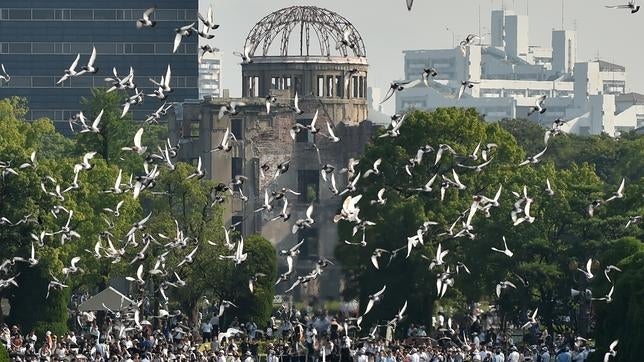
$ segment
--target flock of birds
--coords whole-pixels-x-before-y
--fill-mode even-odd
[[[412,176],[414,168],[422,163],[428,153],[435,152],[434,166],[438,166],[448,153],[455,158],[482,162],[474,164],[457,163],[458,167],[480,173],[493,161],[497,145],[493,143],[483,144],[479,142],[470,154],[460,156],[449,144],[441,144],[435,148],[430,145],[422,146],[406,164],[401,166],[407,175]],[[357,169],[361,161],[351,158],[345,167],[336,172],[336,166],[321,163],[319,148],[314,144],[318,157],[321,177],[333,194],[339,196],[356,192],[358,181],[381,174],[380,167],[383,160],[378,159],[364,170]],[[489,218],[492,208],[500,207],[501,186],[494,196],[474,195],[470,207],[461,214],[447,230],[437,236],[476,238],[472,221],[478,212]],[[380,270],[383,257],[388,265],[398,255],[410,256],[413,249],[425,244],[425,237],[437,222],[427,221],[419,226],[416,234],[407,237],[407,243],[396,250],[375,249],[370,257],[374,268]],[[346,244],[362,247],[367,247],[366,229],[376,223],[359,218],[361,195],[349,195],[344,199],[341,210],[334,218],[334,223],[343,220],[354,224],[353,235],[362,230],[362,240],[354,242],[344,240]],[[409,190],[428,193],[440,188],[440,199],[442,202],[449,189],[464,190],[468,187],[462,183],[456,170],[452,169],[450,175],[433,175],[426,184]],[[510,214],[514,227],[524,222],[533,223],[536,218],[529,212],[534,199],[528,195],[527,186],[523,186],[522,193],[512,191],[515,201]],[[281,212],[270,220],[289,220],[287,193],[300,194],[287,188],[272,192],[272,197],[265,188],[263,204],[256,212],[270,212],[279,206],[274,203],[282,199]],[[528,157],[516,166],[534,165],[538,163],[546,152],[550,139],[565,132],[563,120],[557,118],[544,133],[544,147],[542,151]],[[454,285],[454,277],[462,270],[469,273],[467,266],[461,262],[456,262],[455,271],[450,271],[450,266],[437,275],[436,287],[439,298],[443,297],[449,287]],[[392,97],[395,92],[424,83],[439,73],[435,69],[426,68],[417,80],[402,82],[393,82],[382,103]],[[303,239],[291,248],[280,251],[280,255],[285,256],[288,270],[280,275],[276,284],[286,281],[294,272],[294,259],[300,252]],[[285,292],[287,293],[315,279],[321,274],[323,266],[332,263],[327,259],[321,259],[310,273],[298,277]],[[351,320],[351,327],[360,330],[363,318],[384,297],[386,285],[368,297],[368,303],[362,315]],[[609,198],[594,200],[586,209],[591,218],[599,206],[624,197],[625,179]],[[379,137],[399,137],[407,114],[395,114],[387,128]],[[321,129],[315,126],[319,115],[317,110],[309,125],[295,123],[290,132],[293,139],[301,132],[320,134]],[[298,219],[291,228],[294,234],[302,229],[311,227],[315,222],[312,203],[306,210],[304,218]],[[434,258],[423,257],[430,261],[430,270],[437,266],[446,265],[445,256],[449,253],[439,242]],[[395,327],[404,317],[407,307],[406,301],[396,315],[386,325],[376,325],[368,336],[375,336],[379,327],[390,326]],[[622,270],[613,265],[608,265],[604,271],[605,278],[613,285],[606,296],[592,299],[611,303],[614,285],[609,276],[610,272]],[[236,141],[228,129],[219,146],[213,151],[230,150],[229,142]],[[383,188],[378,191],[376,199],[369,201],[369,205],[385,205],[387,188]],[[221,107],[220,117],[227,113],[240,112],[244,104],[237,103]],[[499,281],[496,287],[496,294],[499,298],[504,289],[517,287],[511,280]],[[546,113],[545,96],[539,98],[529,112]],[[510,258],[514,255],[503,236],[503,249],[492,247],[491,251],[503,254]],[[275,181],[288,170],[290,159],[278,166],[271,181]],[[593,260],[589,258],[585,269],[578,269],[589,280],[594,278],[592,271]],[[537,324],[538,307],[528,317],[528,321],[523,325],[524,329]],[[335,174],[347,174],[345,189],[339,189]],[[330,142],[340,142],[327,121],[328,135],[324,134]],[[543,192],[550,197],[556,194],[547,178]],[[478,36],[471,34],[459,45],[465,47],[471,44]],[[296,93],[293,105],[289,109],[296,114],[301,114]],[[625,227],[641,222],[641,216],[631,216]],[[268,114],[275,97],[268,95],[265,100]],[[615,355],[615,341],[605,359]],[[459,97],[466,87],[470,87],[475,83],[463,82]],[[262,178],[270,167],[264,164],[260,169]],[[520,279],[526,286],[528,281]]]
[[[187,286],[181,275],[196,259],[200,244],[196,238],[188,236],[175,219],[175,235],[153,234],[146,232],[152,213],[133,223],[129,231],[119,241],[113,233],[116,220],[120,217],[125,195],[130,194],[135,200],[143,191],[157,195],[166,193],[152,191],[161,173],[161,166],[171,172],[176,169],[175,159],[179,150],[179,144],[173,145],[169,139],[155,151],[141,143],[145,127],[139,127],[135,134],[131,145],[120,150],[141,156],[144,173],[130,176],[127,182],[120,168],[112,186],[102,191],[103,194],[123,197],[116,205],[102,210],[107,227],[99,234],[92,250],[85,250],[92,258],[107,260],[114,264],[138,265],[135,274],[125,278],[140,288],[141,295],[152,277],[157,278],[154,291],[162,302],[157,319],[180,315],[181,311],[168,311],[168,288],[181,288]],[[53,200],[53,206],[43,211],[51,213],[61,224],[54,230],[40,230],[31,234],[31,246],[29,255],[12,257],[0,263],[0,290],[11,286],[18,287],[19,272],[11,272],[20,262],[31,268],[38,265],[37,249],[56,238],[63,244],[90,236],[80,234],[76,229],[75,211],[65,202],[70,200],[69,195],[83,190],[79,176],[94,169],[93,160],[97,153],[93,151],[85,153],[79,162],[73,166],[72,175],[69,180],[58,180],[51,176],[40,172],[35,150],[26,161],[16,167],[13,162],[0,160],[0,172],[3,182],[23,172],[36,172],[41,179],[40,189]],[[169,65],[159,80],[149,79],[155,88],[151,94],[140,92],[134,81],[134,70],[131,66],[127,75],[119,75],[116,68],[112,68],[113,75],[104,79],[108,84],[107,92],[118,90],[126,92],[121,118],[125,117],[131,107],[142,103],[145,96],[165,100],[173,90],[171,86],[171,69]],[[46,299],[55,291],[71,287],[71,279],[85,272],[86,255],[71,256],[69,263],[60,270],[49,270],[51,278],[47,286]],[[142,330],[142,326],[148,323],[140,313],[143,298],[133,304],[111,312],[116,316],[120,337],[130,332]],[[177,50],[183,38],[196,34],[208,40],[215,36],[209,33],[219,27],[213,20],[213,12],[210,6],[205,17],[198,13],[201,29],[194,28],[195,23],[175,29],[173,53]],[[81,111],[69,118],[69,127],[73,133],[99,134],[103,129],[102,118],[105,113],[103,109],[92,119],[88,119]],[[70,78],[99,73],[95,46],[85,65],[78,67],[82,54],[78,54],[56,83],[60,85]],[[229,233],[235,230],[236,226],[224,227],[225,242],[233,255],[220,255],[220,259],[240,264],[246,260],[247,254],[243,250],[243,237],[235,244],[231,243]],[[229,185],[219,184],[214,192],[211,206],[225,201],[224,193],[231,192],[235,187],[240,192],[245,177],[237,176]],[[4,216],[0,218],[0,227],[17,227],[24,224],[32,224],[35,230],[42,227],[35,215],[27,215],[19,220],[11,220]],[[143,124],[157,123],[172,107],[171,103],[163,102],[156,111],[146,117]],[[156,6],[146,10],[136,24],[138,29],[155,27],[156,21],[152,19]],[[205,176],[200,158],[196,170],[186,178],[197,182]],[[145,270],[144,261],[152,257],[152,247],[161,248],[150,270]],[[232,301],[221,300],[219,304],[219,317],[228,308],[236,306]],[[0,82],[10,82],[11,78],[1,63]],[[170,252],[179,256],[180,262],[172,266],[168,265]],[[215,51],[209,45],[203,45],[199,62],[205,53]],[[255,275],[248,283],[252,293],[254,283],[260,275]],[[180,252],[189,247],[190,251],[184,255]],[[219,245],[211,241],[206,242],[210,245]],[[224,150],[230,151],[230,147],[225,145]],[[126,93],[133,89],[132,96]],[[211,303],[204,297],[206,304]],[[181,326],[187,331],[189,327]]]
[[[179,315],[181,311],[167,311],[169,299],[166,294],[167,288],[182,288],[187,284],[180,276],[181,270],[193,263],[201,245],[196,238],[187,235],[175,219],[175,235],[152,235],[145,230],[152,213],[133,223],[118,248],[111,230],[125,200],[119,200],[115,207],[103,209],[108,229],[101,233],[93,249],[87,251],[93,258],[138,265],[135,275],[126,278],[143,290],[146,285],[146,275],[159,278],[157,291],[163,306],[157,318]],[[0,272],[7,276],[17,263],[24,263],[30,267],[38,264],[35,245],[43,246],[48,239],[59,237],[62,244],[82,237],[74,228],[74,211],[64,204],[68,193],[80,191],[79,175],[92,169],[95,152],[87,152],[73,168],[73,180],[65,184],[48,175],[42,175],[41,190],[57,202],[48,212],[62,221],[58,230],[43,230],[38,234],[31,234],[32,242],[29,256],[13,256],[0,264]],[[352,158],[345,167],[337,171],[335,166],[322,163],[320,158],[320,176],[334,195],[346,197],[333,221],[353,223],[353,235],[362,232],[362,239],[358,242],[344,241],[349,245],[367,247],[366,229],[376,223],[361,219],[359,204],[363,195],[350,195],[357,191],[358,182],[381,175],[382,158],[377,160],[365,169],[358,169],[360,161]],[[174,171],[179,144],[174,145],[168,140],[154,152],[142,144],[143,126],[135,133],[132,146],[122,148],[122,152],[131,152],[143,158],[143,174],[129,176],[129,182],[123,182],[123,171],[119,171],[112,187],[103,192],[112,195],[131,194],[134,199],[154,188],[163,167],[169,172]],[[422,146],[406,164],[399,166],[411,177],[415,168],[428,159],[427,154],[436,153],[432,164],[438,166],[447,154],[470,162],[456,164],[461,169],[482,172],[494,159],[496,144],[479,142],[469,155],[460,155],[448,144]],[[134,70],[130,67],[128,75],[120,76],[114,67],[112,76],[104,79],[111,85],[107,92],[135,90],[133,95],[126,96],[121,117],[125,116],[131,107],[143,102],[145,96],[165,100],[171,91],[171,70],[169,65],[159,80],[149,79],[156,89],[150,95],[139,92],[134,82]],[[439,236],[475,238],[473,222],[476,215],[489,216],[493,208],[499,207],[502,187],[492,196],[474,195],[470,206]],[[288,269],[277,278],[275,285],[294,279],[287,293],[318,278],[332,261],[322,257],[310,273],[293,278],[295,259],[300,253],[304,240],[278,253],[285,258]],[[425,221],[415,234],[407,237],[406,244],[395,250],[375,249],[370,257],[374,268],[381,269],[399,255],[408,258],[414,249],[425,244],[426,236],[437,222]],[[287,187],[278,187],[269,193],[268,186],[264,191],[260,207],[254,211],[268,214],[270,220],[290,221],[291,216],[287,194],[300,195]],[[443,297],[461,270],[469,273],[467,266],[458,261],[452,272],[444,257],[450,252],[439,243],[434,257],[424,257],[430,261],[430,271],[438,266],[447,265],[437,276],[436,287],[438,298]],[[460,181],[456,168],[447,174],[435,174],[424,184],[409,190],[421,193],[431,193],[438,189],[441,202],[450,188],[458,192],[468,187]],[[219,27],[213,20],[212,6],[206,16],[199,15],[201,30],[194,27],[197,22],[175,29],[173,52],[177,50],[183,38],[196,34],[208,40],[214,36],[209,33]],[[82,267],[84,256],[74,256],[60,272],[52,271],[47,293],[69,287],[69,278],[84,272]],[[522,193],[511,191],[515,199],[511,215],[513,226],[536,221],[530,210],[534,200],[523,186]],[[139,301],[123,311],[113,311],[121,325],[121,334],[140,329],[145,322],[140,314]],[[237,266],[247,261],[243,237],[233,243],[229,234],[236,229],[237,224],[224,228],[225,246],[232,254],[218,256],[222,260],[230,260]],[[236,174],[229,184],[219,183],[215,189],[211,206],[225,201],[226,195],[238,193],[243,201],[249,201],[242,191],[246,176]],[[61,84],[70,78],[99,72],[95,47],[86,64],[78,69],[80,53],[56,83]],[[80,112],[69,120],[71,131],[81,133],[100,133],[103,110],[91,122]],[[392,83],[383,103],[396,93],[423,83],[427,86],[438,73],[434,68],[426,68],[417,80]],[[15,168],[9,161],[0,161],[1,179],[24,172],[38,172],[38,164],[35,151],[27,161]],[[550,139],[564,132],[565,121],[557,120],[545,132],[543,150],[521,162],[518,166],[537,164],[545,153]],[[280,177],[289,170],[290,159],[278,164],[273,173],[269,164],[260,165],[260,175],[276,185]],[[394,114],[387,129],[378,137],[397,138],[404,130],[406,114]],[[362,319],[385,297],[386,285],[368,297],[368,304],[360,317],[351,322],[359,330]],[[312,227],[316,222],[312,203],[302,217],[295,220],[292,226],[292,233]],[[599,207],[624,196],[625,179],[610,197],[593,201],[586,211],[592,217]],[[316,134],[322,130],[316,126],[318,111],[308,125],[295,123],[290,132],[293,139],[301,132]],[[229,153],[237,139],[228,128],[219,145],[210,151]],[[152,28],[157,24],[152,18],[156,8],[146,10],[136,22],[136,28]],[[146,117],[145,124],[156,123],[173,106],[165,101],[156,111]],[[219,117],[239,114],[245,105],[242,101],[221,106]],[[34,217],[28,215],[15,222],[4,217],[0,218],[0,226],[13,227],[28,223],[39,224]],[[168,254],[177,253],[194,244],[175,267],[167,268]],[[154,267],[146,271],[143,263],[151,253],[152,245],[163,249],[154,262]],[[197,181],[206,176],[200,156],[195,171],[186,178]],[[382,188],[368,205],[382,206],[386,204],[386,188]],[[508,288],[517,288],[513,281],[505,280],[497,284],[495,292],[498,298]],[[354,47],[350,30],[344,32],[336,47]],[[325,137],[331,144],[340,142],[333,129],[333,125],[327,120]],[[388,324],[394,327],[404,318],[407,307],[406,301]],[[492,247],[492,251],[512,258],[514,254],[503,236],[503,248]],[[593,280],[593,259],[588,259],[585,269],[578,269],[589,280]],[[541,96],[530,112],[546,113],[545,96]],[[296,93],[292,103],[287,111],[297,115],[303,114]],[[17,285],[15,274],[0,280],[0,289]],[[248,289],[254,293],[256,282],[267,275],[257,272],[248,281]],[[464,48],[472,44],[479,36],[470,33],[459,45]],[[524,329],[538,323],[536,308],[527,319]],[[476,82],[464,80],[458,93],[459,100],[466,89],[474,86]],[[235,52],[245,64],[251,62],[248,46],[242,53]],[[276,101],[276,97],[269,94],[265,99],[267,115]],[[219,303],[219,316],[235,304],[224,300]],[[339,189],[335,174],[346,174],[346,186]],[[609,273],[621,270],[610,264],[604,271],[605,278],[612,284]],[[611,303],[614,290],[614,283],[606,296],[594,299]],[[636,12],[640,8],[631,1],[628,5],[613,6]],[[544,191],[549,197],[556,193],[547,179]],[[1,64],[0,80],[10,82],[10,77]],[[641,222],[641,216],[632,216],[625,227]],[[615,354],[616,340],[606,355],[606,360]],[[204,44],[200,58],[214,49]],[[369,335],[374,336],[380,326],[376,325]],[[414,2],[407,0],[409,10]],[[219,245],[210,240],[208,245]],[[273,209],[280,213],[273,216]]]

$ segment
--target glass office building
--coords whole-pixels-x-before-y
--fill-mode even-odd
[[[29,99],[30,119],[46,117],[56,121],[58,129],[66,133],[68,129],[66,123],[70,116],[80,110],[80,97],[89,96],[91,87],[110,87],[104,78],[112,75],[112,67],[116,68],[120,77],[128,74],[130,66],[134,68],[134,83],[147,94],[153,92],[154,86],[147,78],[152,78],[159,81],[169,64],[172,70],[171,85],[175,90],[165,100],[172,102],[198,98],[198,34],[184,37],[176,53],[172,53],[175,28],[197,22],[198,0],[120,0],[98,1],[58,0],[0,0],[0,61],[11,76],[11,83],[0,85],[0,98],[20,95]],[[95,66],[99,68],[97,73],[73,77],[59,85],[55,84],[74,60],[77,54],[82,54],[76,70],[87,63],[94,45],[98,51]],[[135,120],[142,120],[145,114],[157,109],[163,101],[155,98],[146,97],[144,103],[131,108]],[[151,18],[157,22],[155,27],[137,29],[136,22],[146,9],[154,5],[158,8]]]

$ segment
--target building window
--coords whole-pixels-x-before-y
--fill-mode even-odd
[[[241,119],[232,119],[231,122],[231,131],[237,140],[243,140],[243,120]]]
[[[635,128],[639,128],[644,127],[644,114],[637,114],[636,117],[637,127]]]
[[[231,178],[233,178],[238,175],[243,175],[243,159],[240,157],[232,157],[231,160]]]
[[[363,98],[366,98],[367,96],[367,76],[363,76]]]
[[[71,19],[76,20],[93,20],[93,13],[91,9],[71,9]]]
[[[152,54],[155,52],[155,48],[154,44],[150,43],[135,43],[137,44],[133,44],[133,47],[132,52],[135,54]]]
[[[573,69],[572,61],[573,63],[572,56],[572,40],[570,39],[568,39],[568,47],[567,60],[568,64],[567,65],[567,73],[571,73]]]
[[[408,109],[412,108],[421,109],[427,108],[426,107],[425,101],[404,101],[403,100],[401,109]]]
[[[296,137],[295,141],[298,143],[314,143],[315,141],[315,136],[308,131],[308,130],[302,129],[298,134],[297,132]],[[306,126],[310,125],[312,119],[297,119],[297,123]]]
[[[35,20],[53,20],[54,18],[54,9],[33,9],[32,12],[32,18]]]
[[[317,96],[319,97],[323,97],[324,95],[324,76],[317,76]]]
[[[195,120],[190,122],[190,137],[193,138],[198,138],[200,134],[200,122],[197,120]]]
[[[52,77],[44,76],[36,76],[32,77],[32,84],[31,86],[35,88],[44,87],[54,87],[55,82]],[[66,82],[69,83],[69,81]]]
[[[291,78],[289,77],[271,77],[271,88],[273,89],[282,90],[289,89],[291,86]]]
[[[31,53],[31,43],[9,43],[9,53],[18,54],[26,54]]]
[[[293,77],[293,79],[294,89],[295,93],[301,93],[301,81],[299,77]]]
[[[31,10],[29,9],[9,9],[9,19],[14,20],[31,20]]]
[[[101,10],[96,9],[95,11],[94,9],[94,19],[97,20],[112,20],[116,19],[116,10],[110,9],[99,9]]]
[[[334,77],[332,76],[327,76],[326,79],[326,96],[329,97],[333,97],[334,92],[333,91],[333,81]]]
[[[159,9],[155,11],[154,16],[157,20],[169,20],[167,21],[177,20],[177,18],[178,14],[176,9]]]
[[[335,85],[336,93],[336,97],[341,98],[344,96],[344,92],[343,79],[341,76],[336,76],[335,79]]]
[[[298,170],[298,185],[299,201],[308,203],[315,202],[319,201],[319,170]]]
[[[32,53],[37,54],[49,54],[54,53],[54,43],[46,42],[34,42],[36,43],[32,43]]]
[[[258,97],[259,95],[259,77],[257,76],[251,76],[249,77],[248,78],[248,91],[247,96],[250,97]]]
[[[301,229],[298,233],[298,240],[305,240],[300,249],[300,253],[299,257],[309,259],[317,259],[319,256],[319,228],[307,228]]]
[[[352,94],[352,98],[357,98],[359,93],[358,89],[359,85],[358,78],[359,77],[356,76],[352,77],[352,87],[353,89]]]
[[[625,126],[615,126],[615,136],[622,135],[623,135],[633,130],[634,129],[633,127]]]

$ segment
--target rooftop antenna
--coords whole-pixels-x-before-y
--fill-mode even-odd
[[[529,0],[526,0],[526,16],[530,17],[529,16]]]
[[[564,30],[564,0],[561,0],[561,30]]]
[[[479,43],[479,47],[481,44],[482,39],[481,28],[481,7],[479,3],[478,8],[478,27]]]

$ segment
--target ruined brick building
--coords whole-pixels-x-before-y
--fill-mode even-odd
[[[304,239],[292,279],[279,285],[277,293],[289,287],[297,275],[304,275],[311,271],[320,257],[333,258],[338,238],[337,225],[333,223],[333,217],[339,209],[342,200],[333,194],[320,175],[321,163],[335,166],[339,190],[347,183],[346,174],[337,174],[337,170],[346,167],[349,158],[359,158],[376,127],[368,120],[367,87],[368,66],[364,44],[358,32],[348,20],[328,10],[310,6],[293,6],[269,14],[254,26],[247,37],[244,46],[251,60],[242,62],[242,97],[232,99],[225,90],[222,98],[207,98],[202,101],[187,101],[177,106],[174,118],[169,120],[170,133],[181,143],[180,158],[194,163],[201,155],[208,177],[227,184],[236,175],[245,175],[248,179],[242,190],[248,201],[243,201],[238,193],[227,201],[225,219],[232,223],[241,221],[241,230],[244,235],[260,233],[272,242],[278,250],[287,249]],[[320,278],[294,294],[300,297],[324,298],[337,297],[341,286],[340,266],[330,265]],[[276,191],[283,187],[290,188],[301,195],[287,194],[291,216],[289,221],[272,220],[282,209],[282,201],[276,201],[272,212],[253,212],[263,204],[264,190]],[[292,224],[302,217],[310,203],[314,205],[313,217],[315,221],[314,227],[292,234]],[[230,152],[209,152],[221,142],[226,129],[230,129],[237,139]],[[316,127],[321,129],[316,135],[303,130],[293,139],[289,133],[295,122],[308,126],[317,111]],[[243,102],[238,114],[218,117],[221,107],[232,102]],[[275,182],[271,179],[278,164],[290,159],[290,169]],[[327,120],[331,125],[341,142],[331,143],[327,137]],[[297,93],[302,115],[291,110]],[[266,113],[266,98],[269,94],[277,99]],[[260,177],[260,165],[270,166],[264,178]],[[287,269],[281,264],[280,273]]]

